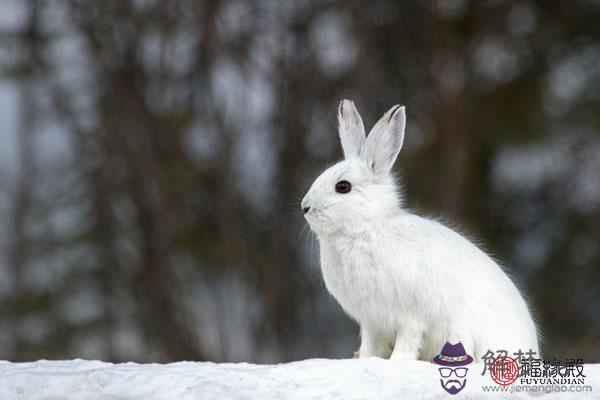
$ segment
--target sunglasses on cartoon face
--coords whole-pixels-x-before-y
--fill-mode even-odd
[[[443,378],[447,378],[451,376],[453,373],[459,378],[464,378],[468,372],[468,368],[455,368],[443,367],[438,369],[440,373],[440,374]]]

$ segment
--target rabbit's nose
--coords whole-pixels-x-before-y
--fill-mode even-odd
[[[306,214],[310,209],[311,208],[307,206],[302,208],[304,214]]]

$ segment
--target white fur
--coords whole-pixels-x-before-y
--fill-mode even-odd
[[[339,109],[339,131],[346,159],[322,173],[315,181],[302,202],[302,208],[311,207],[305,216],[311,228],[317,235],[320,246],[321,266],[326,287],[348,314],[360,324],[361,334],[360,357],[376,356],[395,359],[414,359],[431,360],[447,341],[454,343],[461,341],[470,355],[479,360],[487,350],[538,351],[536,328],[525,302],[515,285],[491,258],[463,236],[438,222],[412,214],[401,207],[400,197],[390,170],[402,146],[405,123],[404,107],[395,106],[380,119],[366,139],[360,115],[351,101],[343,100]],[[348,194],[336,193],[335,184],[342,180],[348,180],[353,188]]]

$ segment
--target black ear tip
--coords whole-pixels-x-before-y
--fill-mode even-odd
[[[392,114],[395,114],[399,111],[405,108],[404,107],[404,106],[399,104],[397,105],[393,108],[393,110]]]
[[[395,106],[394,106],[391,111],[390,116],[388,120],[389,123],[392,120],[399,110],[404,108],[405,107],[399,104]]]
[[[344,117],[344,103],[346,103],[350,106],[354,106],[354,102],[352,100],[348,99],[342,99],[339,104],[338,109],[341,116]]]

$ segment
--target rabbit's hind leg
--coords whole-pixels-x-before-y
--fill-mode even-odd
[[[395,360],[414,360],[418,359],[420,347],[422,346],[423,334],[422,330],[406,325],[401,327],[397,333],[393,349],[390,359]]]
[[[375,329],[370,328],[362,324],[361,329],[361,345],[358,354],[358,358],[367,358],[372,357],[389,358],[392,351],[389,338],[381,332]]]

